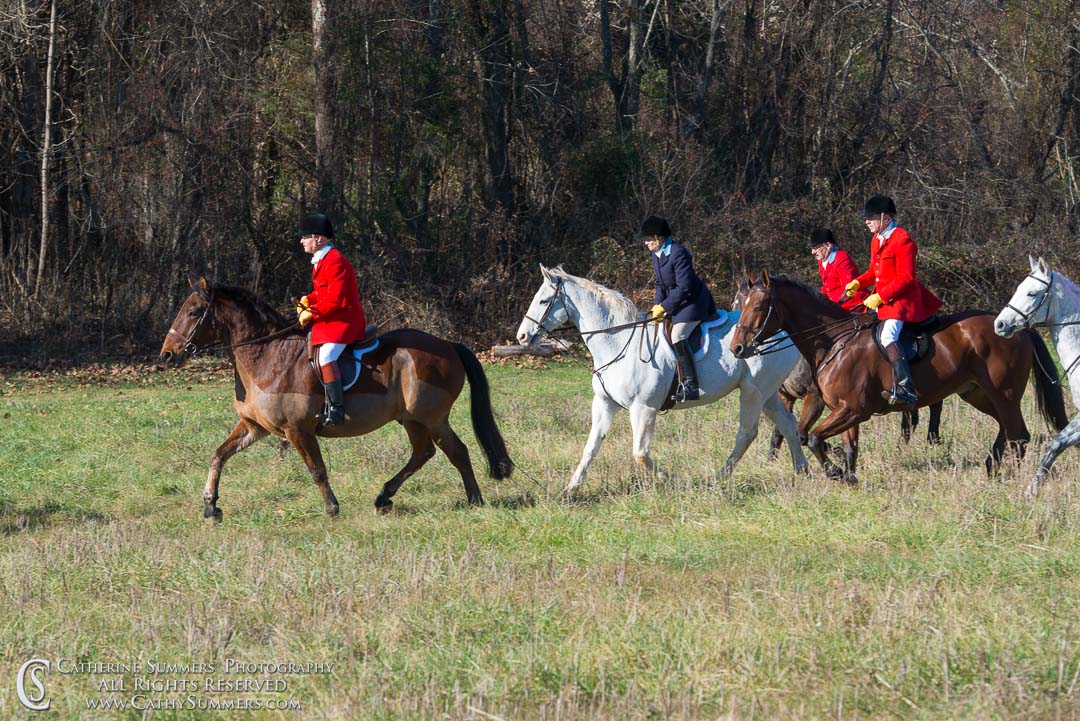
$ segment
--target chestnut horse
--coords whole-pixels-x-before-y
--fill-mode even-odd
[[[482,505],[483,501],[466,447],[449,424],[450,411],[467,378],[471,386],[471,411],[474,430],[490,464],[489,474],[496,479],[509,478],[513,466],[492,414],[488,384],[482,366],[468,348],[413,329],[394,330],[379,337],[379,346],[362,357],[363,373],[345,397],[346,418],[343,426],[321,427],[314,418],[324,403],[324,390],[309,365],[307,337],[267,303],[242,289],[210,285],[204,278],[192,282],[193,292],[181,306],[167,334],[159,357],[176,368],[197,352],[218,348],[228,351],[235,373],[235,408],[241,419],[213,455],[203,496],[205,517],[220,520],[223,512],[217,507],[219,482],[222,466],[231,456],[269,434],[285,438],[301,455],[323,497],[327,514],[337,515],[339,506],[328,480],[317,437],[346,437],[367,434],[394,420],[406,429],[413,451],[405,466],[383,486],[375,502],[376,510],[388,512],[397,489],[441,448],[461,475],[469,504]]]
[[[768,350],[758,343],[781,330],[787,332],[811,366],[824,402],[833,412],[810,432],[807,445],[831,477],[857,482],[854,471],[857,454],[857,425],[882,412],[910,410],[909,406],[890,406],[881,393],[892,386],[892,369],[873,343],[871,315],[852,315],[817,292],[782,276],[771,277],[765,270],[757,280],[752,276],[740,284],[739,297],[742,313],[730,343],[734,355],[745,358]],[[1046,346],[1038,335],[1027,330],[1007,340],[994,333],[994,315],[981,311],[969,311],[941,318],[941,328],[933,335],[934,347],[929,356],[911,368],[919,396],[918,407],[929,405],[955,393],[980,411],[996,419],[1000,428],[985,464],[989,473],[1000,463],[1008,441],[1022,458],[1030,437],[1021,412],[1021,400],[1034,365],[1037,405],[1048,423],[1061,429],[1067,422],[1061,388],[1043,369],[1054,367]],[[845,437],[845,468],[843,472],[825,456],[823,441],[850,429],[856,432],[850,443]]]

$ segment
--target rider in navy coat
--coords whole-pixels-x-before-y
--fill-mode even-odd
[[[716,313],[715,303],[708,289],[694,270],[690,252],[673,238],[666,220],[652,216],[643,221],[639,234],[653,256],[652,263],[655,275],[655,303],[652,309],[652,318],[658,321],[666,315],[672,318],[672,342],[683,379],[676,396],[677,401],[697,400],[699,392],[692,352],[687,341],[697,324]]]

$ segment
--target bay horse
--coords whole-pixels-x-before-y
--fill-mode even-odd
[[[301,456],[322,496],[327,514],[336,516],[340,506],[329,484],[317,437],[349,437],[367,434],[394,420],[404,426],[413,450],[404,467],[384,485],[374,504],[379,512],[390,512],[393,497],[403,482],[434,456],[436,447],[443,451],[462,477],[468,503],[481,506],[483,500],[466,447],[450,426],[449,414],[467,379],[471,387],[471,412],[474,431],[489,462],[492,478],[509,478],[513,466],[492,413],[488,383],[481,364],[468,348],[413,329],[398,329],[379,336],[378,347],[363,355],[361,376],[345,395],[346,417],[344,425],[331,427],[318,426],[314,416],[323,408],[324,390],[309,364],[307,336],[264,301],[244,289],[210,284],[203,278],[190,281],[193,292],[181,306],[165,338],[160,354],[161,361],[178,368],[196,353],[220,347],[228,352],[235,374],[234,408],[241,419],[213,454],[203,496],[205,517],[220,521],[223,513],[217,506],[221,468],[230,457],[271,433],[288,440]]]
[[[857,426],[874,415],[911,408],[888,405],[881,392],[892,387],[892,369],[873,343],[871,314],[852,315],[812,289],[783,276],[772,277],[763,269],[760,278],[749,277],[740,284],[739,297],[742,313],[731,339],[731,351],[743,359],[768,350],[760,342],[784,329],[810,364],[823,400],[832,412],[809,433],[808,446],[830,477],[856,484]],[[1036,403],[1048,424],[1062,428],[1067,421],[1061,389],[1043,369],[1050,366],[1050,354],[1038,334],[1027,331],[1007,340],[993,333],[993,316],[983,311],[967,311],[941,318],[941,328],[933,335],[934,351],[911,368],[920,399],[916,407],[929,405],[955,393],[977,409],[998,421],[999,431],[985,462],[990,474],[1002,461],[1007,441],[1022,458],[1030,437],[1020,408],[1028,377],[1035,366]],[[850,429],[854,435],[850,442],[845,438],[845,469],[841,470],[826,457],[823,441]]]
[[[1066,276],[1051,269],[1043,259],[1029,256],[1030,272],[1021,282],[1010,300],[993,321],[995,332],[1006,338],[1012,337],[1019,329],[1043,327],[1047,328],[1064,367],[1070,386],[1074,405],[1080,407],[1080,288]],[[1058,455],[1067,448],[1080,445],[1080,413],[1048,443],[1038,468],[1024,494],[1029,498],[1037,495]]]
[[[782,403],[792,412],[796,401],[802,398],[802,405],[797,421],[801,444],[806,445],[809,430],[827,408],[816,386],[808,361],[801,357],[780,387],[779,391]],[[940,420],[943,402],[939,401],[930,405],[930,416],[927,437],[928,442],[932,444],[940,444]],[[912,409],[901,412],[901,437],[905,443],[909,442],[912,434],[919,422],[919,409]],[[778,429],[774,429],[770,442],[769,459],[774,460],[784,439]]]
[[[535,344],[541,336],[569,323],[579,328],[594,362],[593,378],[592,427],[579,464],[564,491],[571,495],[580,485],[612,424],[615,413],[622,407],[629,411],[633,435],[633,455],[636,463],[650,474],[656,470],[649,454],[657,414],[668,397],[676,371],[674,352],[663,338],[650,332],[655,326],[639,319],[637,307],[626,296],[587,279],[576,277],[558,268],[550,269],[540,265],[543,280],[517,330],[516,339],[523,345]],[[776,390],[798,359],[798,352],[793,346],[784,352],[747,361],[738,359],[727,349],[727,338],[733,326],[730,322],[715,333],[703,358],[696,361],[701,397],[696,401],[674,405],[675,410],[713,403],[739,388],[739,428],[733,449],[720,474],[729,474],[758,432],[759,417],[763,410],[786,437],[796,473],[806,473],[809,464],[801,448],[794,418],[781,403]]]

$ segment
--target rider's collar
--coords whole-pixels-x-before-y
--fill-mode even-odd
[[[887,241],[893,232],[898,228],[898,225],[894,218],[890,223],[886,228],[886,229],[878,233],[877,236],[881,241]]]
[[[827,268],[829,264],[831,264],[835,258],[836,255],[839,248],[834,244],[832,249],[829,254],[826,258],[822,263],[822,267]]]
[[[656,257],[659,258],[663,255],[664,256],[670,256],[672,243],[673,243],[673,237],[668,236],[662,245],[655,253]]]
[[[328,243],[313,254],[311,262],[312,265],[317,265],[328,253],[333,247],[333,243]]]

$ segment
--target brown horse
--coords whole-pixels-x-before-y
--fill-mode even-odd
[[[817,292],[782,276],[772,277],[764,270],[758,280],[752,276],[742,283],[738,292],[742,313],[732,337],[731,351],[741,359],[762,351],[758,339],[766,339],[783,329],[810,364],[823,400],[833,412],[810,433],[807,444],[830,476],[856,483],[857,426],[875,414],[911,409],[905,406],[890,406],[881,393],[891,387],[892,370],[875,346],[871,333],[872,315],[852,315]],[[979,410],[997,420],[1000,429],[985,464],[990,473],[1002,460],[1007,440],[1022,458],[1030,437],[1019,406],[1030,374],[1035,365],[1036,404],[1049,424],[1062,428],[1068,422],[1060,385],[1042,369],[1054,367],[1047,348],[1038,335],[1027,331],[1007,340],[994,334],[992,313],[969,311],[942,318],[941,328],[933,336],[934,348],[929,357],[911,367],[919,396],[919,407],[930,405],[954,393]],[[849,430],[855,433],[850,442],[845,436],[845,470],[838,469],[824,454],[824,440]]]
[[[492,414],[488,384],[482,366],[467,347],[407,328],[380,335],[378,347],[363,356],[364,372],[346,395],[346,421],[343,426],[323,428],[314,420],[324,401],[323,388],[309,365],[307,338],[267,303],[242,289],[210,285],[204,278],[192,282],[192,293],[179,310],[161,348],[161,360],[178,368],[194,353],[220,347],[228,352],[235,371],[235,408],[241,419],[213,456],[203,496],[205,517],[220,520],[223,514],[217,505],[221,467],[231,456],[271,433],[288,440],[302,457],[323,497],[327,514],[336,515],[340,506],[328,482],[317,438],[365,435],[394,420],[406,429],[413,451],[405,466],[385,484],[375,501],[376,510],[388,512],[398,488],[433,456],[437,445],[461,474],[469,504],[483,504],[467,448],[450,426],[449,413],[467,378],[471,386],[471,409],[474,431],[489,461],[492,478],[509,478],[513,466]]]

